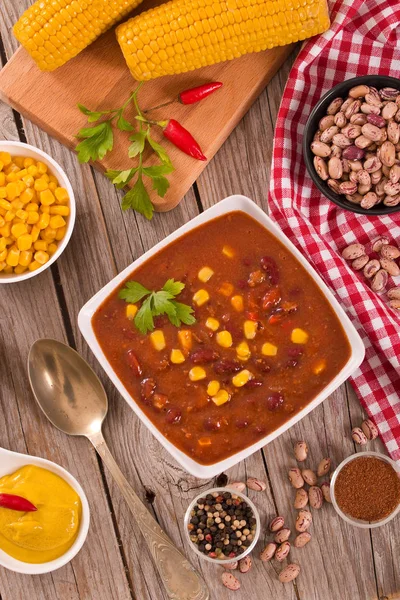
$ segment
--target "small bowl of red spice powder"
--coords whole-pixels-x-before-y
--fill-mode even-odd
[[[363,528],[372,528],[384,525],[394,518],[400,511],[400,470],[394,461],[387,456],[376,452],[361,452],[350,456],[339,465],[332,476],[331,485],[331,494],[333,506],[339,515],[350,524]]]

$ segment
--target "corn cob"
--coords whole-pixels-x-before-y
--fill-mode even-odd
[[[32,6],[25,11],[13,28],[14,34],[18,40],[25,48],[43,71],[52,71],[59,67],[75,56],[139,4],[143,0],[37,0]]]
[[[190,71],[200,67],[235,58],[247,53],[260,51],[311,37],[328,29],[330,24],[326,0],[172,0],[158,7],[149,10],[121,24],[117,29],[117,37],[133,77],[138,80],[146,80],[162,76]]]

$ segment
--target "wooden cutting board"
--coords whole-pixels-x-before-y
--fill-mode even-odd
[[[81,103],[93,110],[120,107],[135,86],[116,40],[114,30],[110,30],[75,58],[52,73],[41,72],[25,50],[20,47],[0,73],[0,98],[73,150],[77,143],[76,134],[86,123],[86,118],[77,108],[77,103]],[[161,119],[174,118],[181,122],[195,136],[208,160],[213,156],[290,53],[292,46],[285,46],[209,67],[205,67],[187,74],[161,78],[145,83],[139,95],[140,104],[143,109],[165,102],[177,96],[180,90],[211,81],[223,81],[223,87],[212,96],[197,104],[190,106],[184,106],[178,103],[151,113],[151,118]],[[188,157],[165,140],[175,170],[169,177],[171,186],[163,200],[152,192],[151,198],[157,210],[166,211],[176,206],[207,164]],[[128,134],[116,131],[113,151],[101,161],[96,162],[94,166],[102,170],[131,168],[135,163],[127,156]],[[133,118],[133,109],[128,109],[125,116]],[[148,163],[156,162],[155,156],[148,156]],[[145,2],[140,6],[145,9],[149,3]]]

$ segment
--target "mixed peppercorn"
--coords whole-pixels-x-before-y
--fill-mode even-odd
[[[188,526],[191,541],[197,545],[199,551],[214,559],[234,559],[245,552],[252,543],[256,532],[257,521],[252,509],[246,501],[239,495],[228,491],[222,492],[213,492],[199,499],[191,511],[191,516]]]

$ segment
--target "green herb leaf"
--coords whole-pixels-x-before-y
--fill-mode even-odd
[[[154,331],[154,324],[152,308],[152,296],[148,296],[144,301],[141,307],[135,317],[134,322],[139,331],[144,334],[148,331]]]
[[[147,131],[147,140],[150,145],[162,162],[162,163],[171,167],[172,167],[172,164],[170,159],[165,149],[151,137],[149,131]]]
[[[130,146],[128,152],[129,157],[131,158],[135,157],[143,152],[145,144],[146,138],[146,131],[141,131],[136,133],[128,138],[133,142]]]
[[[157,191],[158,196],[162,197],[162,199],[165,195],[170,186],[170,184],[167,178],[163,176],[159,177],[156,177],[152,178],[152,183],[153,189]]]
[[[101,117],[104,113],[100,111],[92,111],[83,105],[79,104],[77,105],[80,111],[88,117],[88,122],[94,122],[100,119]]]
[[[134,186],[122,199],[122,207],[124,211],[131,208],[142,214],[146,218],[149,220],[152,218],[154,210],[152,203],[151,203],[149,195],[143,183],[142,176],[140,174]]]
[[[122,131],[133,131],[134,127],[124,118],[122,114],[119,115],[117,122],[117,127]]]
[[[164,314],[168,316],[170,322],[178,328],[182,323],[190,326],[196,322],[193,309],[191,306],[176,301],[176,297],[181,293],[186,285],[181,282],[169,278],[160,291],[150,291],[139,283],[134,281],[127,282],[124,287],[119,293],[119,297],[129,303],[135,303],[146,297],[134,320],[136,327],[143,333],[154,330],[154,317]]]
[[[160,177],[160,176],[169,174],[175,170],[172,164],[160,164],[162,165],[158,165],[147,167],[143,167],[143,173],[144,173],[149,177],[153,178],[154,177]]]
[[[175,281],[173,278],[167,280],[162,289],[163,291],[167,292],[172,296],[176,296],[180,294],[183,290],[185,288],[185,284],[179,281]]]
[[[91,160],[103,159],[106,153],[113,149],[113,133],[111,123],[110,121],[106,121],[98,125],[90,128],[84,128],[79,131],[78,136],[80,138],[86,138],[76,146],[76,150],[78,153],[78,159],[80,163],[85,163]]]
[[[128,281],[125,286],[119,293],[119,297],[129,303],[135,303],[139,301],[146,296],[152,293],[151,290],[146,289],[144,286],[137,282],[133,281]]]

